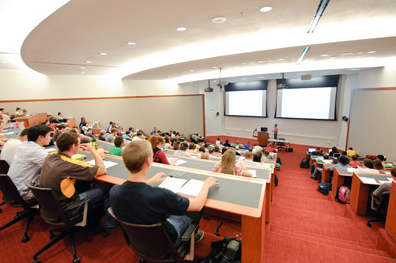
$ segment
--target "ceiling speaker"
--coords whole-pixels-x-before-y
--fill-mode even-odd
[[[301,75],[301,80],[311,80],[311,75]]]

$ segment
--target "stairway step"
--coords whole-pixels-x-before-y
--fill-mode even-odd
[[[360,263],[364,262],[377,263],[394,263],[394,259],[389,257],[362,252],[319,243],[305,240],[298,239],[276,233],[276,234],[270,232],[266,235],[265,250],[265,256],[266,262],[276,263],[279,262],[319,262],[323,263],[328,262],[337,262]]]
[[[290,228],[290,230],[296,230],[311,233],[316,233],[327,237],[327,236],[339,238],[343,238],[346,240],[351,240],[366,243],[368,241],[377,240],[378,233],[361,222],[349,218],[308,211],[295,211],[295,210],[282,207],[274,207],[271,212],[271,226],[277,227]]]
[[[294,238],[310,241],[322,244],[329,245],[342,248],[349,249],[366,253],[389,257],[388,253],[382,250],[377,250],[375,245],[358,242],[350,241],[343,239],[339,238],[325,237],[318,235],[312,235],[312,233],[298,233],[295,231],[291,231],[283,229],[275,229],[270,227],[269,231],[275,234],[280,234]]]
[[[277,196],[273,201],[272,205],[282,207],[293,209],[304,210],[315,212],[319,212],[324,213],[341,216],[343,217],[345,213],[345,205],[331,200],[327,200],[314,198],[305,198],[304,201],[296,200],[296,198],[290,197]]]

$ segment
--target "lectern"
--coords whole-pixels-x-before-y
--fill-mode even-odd
[[[269,133],[267,132],[258,132],[258,141],[261,146],[267,146],[267,142],[269,138]]]

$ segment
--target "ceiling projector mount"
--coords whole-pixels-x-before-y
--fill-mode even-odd
[[[280,82],[277,86],[278,89],[286,88],[285,80],[284,75],[284,74],[283,72],[282,75],[281,84]]]
[[[204,92],[213,92],[213,88],[211,88],[210,84],[210,80],[208,80],[208,87],[204,89]]]

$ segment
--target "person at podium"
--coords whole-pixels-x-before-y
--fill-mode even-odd
[[[274,139],[277,140],[278,138],[278,125],[276,124],[275,123],[273,132],[274,134]]]

